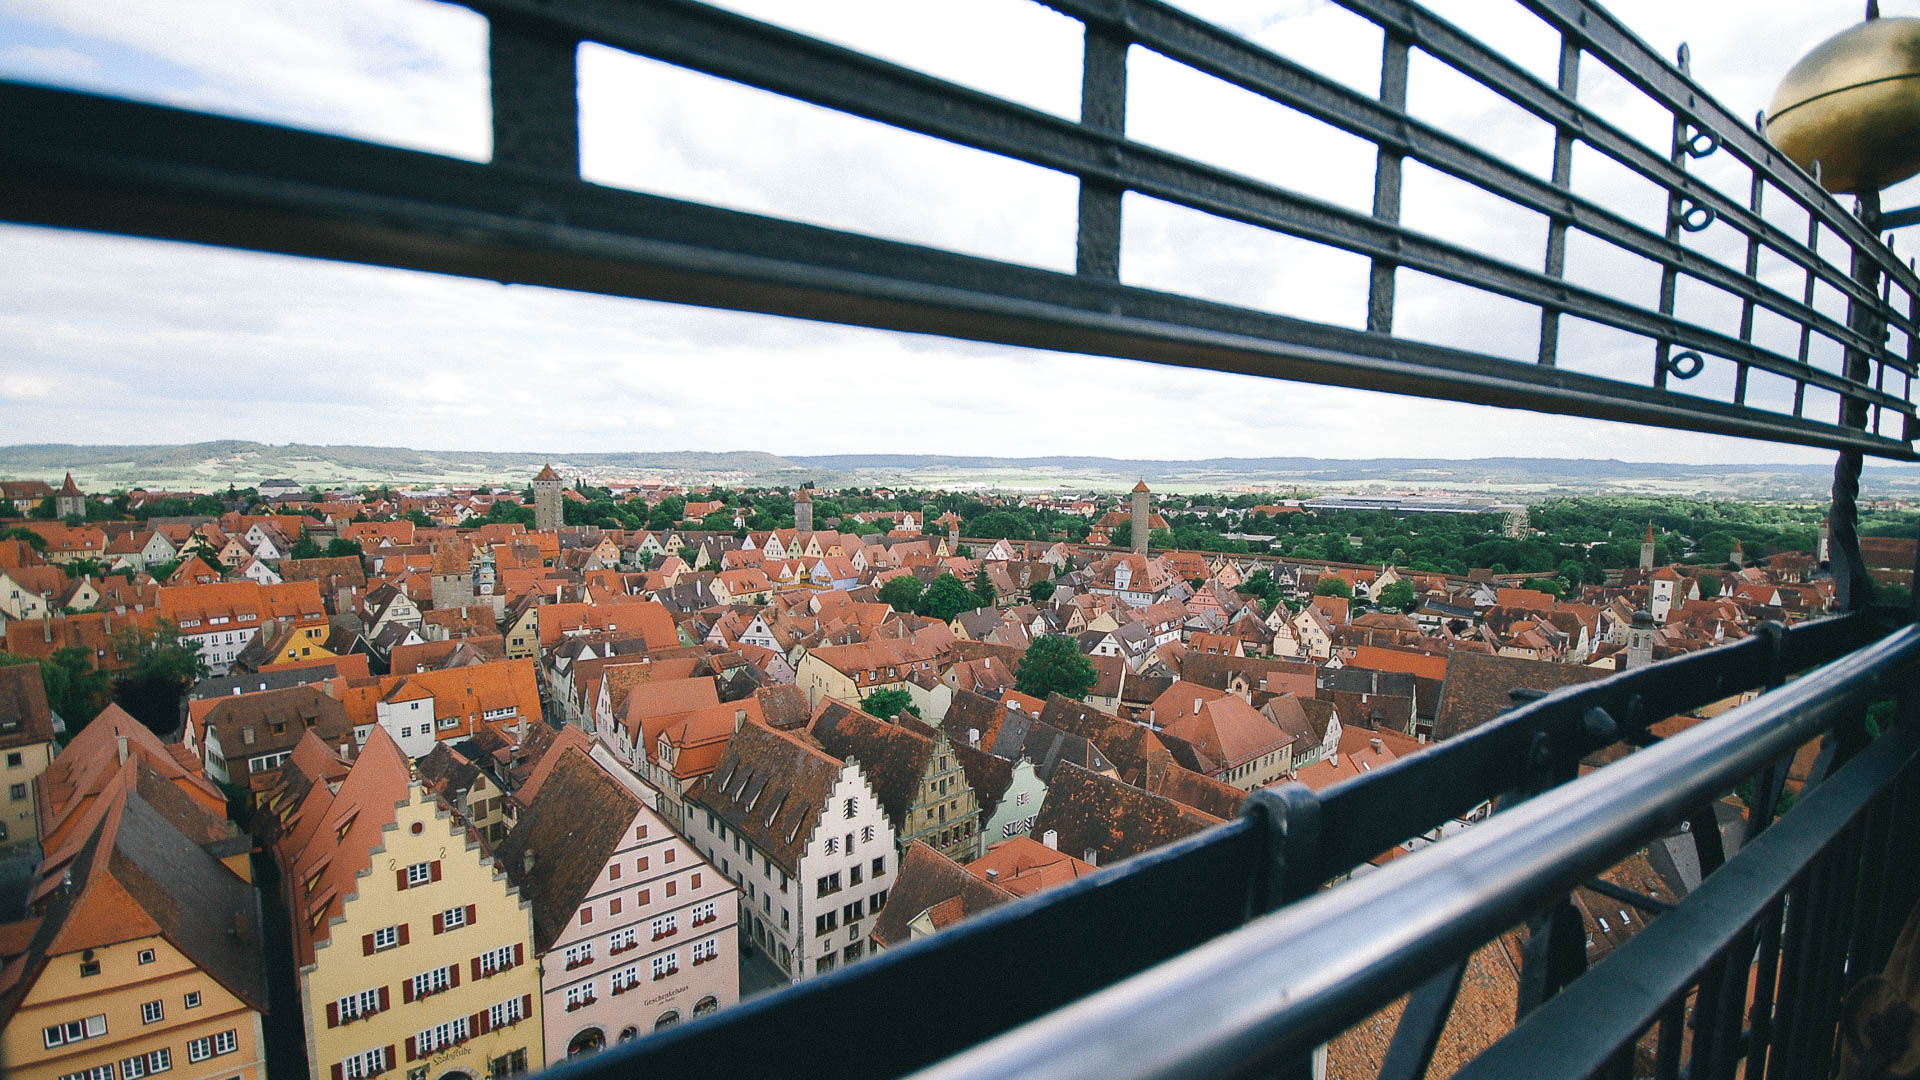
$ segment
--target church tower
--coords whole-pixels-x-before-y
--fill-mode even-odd
[[[814,531],[813,520],[813,509],[810,494],[805,487],[801,487],[796,494],[794,508],[795,528],[797,532],[806,533]]]
[[[1651,613],[1644,609],[1634,612],[1627,634],[1626,648],[1621,670],[1636,670],[1652,663],[1654,642],[1657,632]]]
[[[1653,569],[1656,543],[1653,524],[1649,521],[1641,547],[1640,554],[1639,567],[1642,572],[1648,572]]]
[[[564,481],[549,463],[533,478],[535,521],[535,531],[556,530],[562,525],[561,498]]]
[[[1131,549],[1134,554],[1144,555],[1148,554],[1148,543],[1150,531],[1149,502],[1150,493],[1142,478],[1131,492]]]

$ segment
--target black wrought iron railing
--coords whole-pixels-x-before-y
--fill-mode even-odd
[[[1831,522],[1843,617],[1799,625],[1553,694],[1418,755],[1317,795],[1296,786],[1258,794],[1235,821],[831,974],[560,1068],[570,1075],[1028,1076],[1306,1075],[1316,1045],[1407,993],[1383,1073],[1424,1075],[1454,1003],[1466,957],[1512,925],[1527,926],[1515,1029],[1466,1067],[1472,1075],[1630,1075],[1641,1051],[1657,1076],[1822,1076],[1832,1067],[1844,992],[1883,963],[1920,887],[1914,843],[1917,649],[1911,612],[1869,612],[1854,515],[1862,454],[1912,460],[1916,275],[1880,241],[1873,199],[1850,213],[1698,85],[1586,0],[1517,0],[1560,38],[1552,84],[1407,0],[1338,0],[1381,30],[1380,91],[1371,96],[1155,0],[1047,0],[1085,28],[1080,120],[1064,119],[852,50],[688,0],[466,0],[490,21],[494,156],[487,164],[62,89],[0,81],[0,219],[305,255],[1735,435],[1839,450]],[[581,179],[577,55],[583,41],[615,48],[1073,176],[1079,184],[1075,270],[1068,274],[589,183]],[[1129,137],[1127,77],[1140,49],[1153,52],[1370,143],[1374,162],[1372,207],[1361,212]],[[1304,319],[1132,285],[1121,256],[1130,196],[1144,196],[1366,258],[1365,327]],[[1612,863],[1685,820],[1706,881],[1590,972],[1569,893]],[[1543,177],[1408,112],[1409,63],[1419,53],[1474,81],[1554,133],[1551,171]],[[1403,270],[1525,305],[1539,316],[1530,361],[1416,340],[1398,328]],[[1517,235],[1498,257],[1401,223],[1409,160],[1547,222],[1538,250]],[[1667,117],[1664,149],[1628,134],[1580,98],[1581,68],[1598,63]],[[1573,237],[1658,269],[1654,302],[1635,302],[1571,279]],[[1577,148],[1664,192],[1664,221],[1652,227],[1574,183]],[[1324,883],[1492,798],[1502,811],[1462,835],[1323,892]],[[1568,328],[1603,326],[1635,343],[1631,369],[1575,372]],[[1744,783],[1748,844],[1726,861],[1711,804]],[[1792,752],[1816,738],[1823,749],[1804,799],[1775,821]],[[1666,741],[1656,722],[1755,689],[1758,699]],[[1581,759],[1624,742],[1638,750],[1581,778]],[[1884,732],[1867,723],[1865,705],[1889,694],[1899,702]],[[1699,294],[1734,303],[1738,328],[1709,317]]]

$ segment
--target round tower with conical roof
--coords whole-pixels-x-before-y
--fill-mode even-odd
[[[547,463],[533,480],[535,529],[540,531],[557,529],[562,525],[561,495],[565,482],[551,465]]]

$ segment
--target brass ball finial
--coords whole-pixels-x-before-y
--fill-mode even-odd
[[[1817,46],[1786,73],[1765,115],[1765,134],[1771,143],[1819,180],[1829,192],[1860,194],[1877,191],[1920,172],[1920,18],[1879,18],[1853,26]]]

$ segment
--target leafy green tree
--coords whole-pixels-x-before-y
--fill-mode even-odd
[[[61,566],[69,580],[75,579],[85,576],[99,577],[103,574],[106,568],[99,560],[88,558],[76,558]]]
[[[225,512],[225,503],[219,496],[210,494],[202,494],[194,497],[189,504],[188,514],[199,516],[217,516]]]
[[[0,534],[0,539],[24,541],[36,551],[44,553],[48,542],[38,533],[25,527],[16,526]]]
[[[38,667],[49,706],[67,722],[69,737],[97,715],[107,701],[108,677],[96,668],[91,650],[83,647],[68,647],[56,651],[42,661],[0,652],[0,665],[33,664]]]
[[[1700,577],[1697,581],[1702,599],[1711,599],[1718,596],[1722,592],[1721,581],[1718,577],[1708,575]]]
[[[1034,603],[1045,603],[1050,599],[1055,590],[1055,585],[1053,581],[1044,579],[1033,582],[1029,587],[1029,594]]]
[[[1314,589],[1314,596],[1330,596],[1351,599],[1353,595],[1352,586],[1343,579],[1331,576],[1323,576],[1317,583]]]
[[[936,578],[920,597],[918,608],[919,614],[946,622],[950,621],[960,613],[977,607],[978,596],[956,576],[950,573],[943,573]]]
[[[54,496],[47,496],[38,504],[29,510],[28,516],[33,519],[44,520],[54,520],[57,515],[57,505]]]
[[[997,599],[997,595],[984,561],[977,569],[972,582],[973,592],[978,601],[976,607],[989,608],[995,606]]]
[[[165,737],[179,727],[181,699],[192,684],[210,673],[199,648],[170,621],[157,618],[151,630],[130,625],[115,633],[112,645],[116,656],[124,666],[113,680],[113,697],[116,703],[156,733]]]
[[[307,530],[303,528],[299,538],[289,550],[288,557],[294,559],[309,559],[321,557],[324,550],[311,538]]]
[[[333,558],[350,557],[360,558],[364,553],[360,542],[345,538],[335,538],[329,542],[324,552],[325,557]]]
[[[1411,581],[1399,580],[1381,588],[1376,595],[1376,605],[1381,611],[1404,612],[1411,610],[1415,604],[1418,595]]]
[[[916,611],[924,588],[917,578],[910,574],[902,574],[889,580],[878,589],[877,597],[880,601],[888,604],[897,612],[910,613]]]
[[[861,703],[862,709],[874,716],[890,721],[904,711],[918,718],[921,714],[917,706],[913,704],[910,693],[903,689],[884,689],[868,695]]]
[[[1565,584],[1559,578],[1530,578],[1525,583],[1525,587],[1547,593],[1548,595],[1558,598],[1562,596],[1565,590]]]
[[[433,523],[420,509],[413,509],[403,515],[403,519],[413,523],[416,528],[433,528]]]
[[[1044,634],[1035,640],[1027,649],[1016,677],[1016,690],[1043,699],[1056,692],[1075,700],[1082,700],[1098,681],[1098,672],[1088,657],[1081,653],[1072,638],[1056,634]]]

